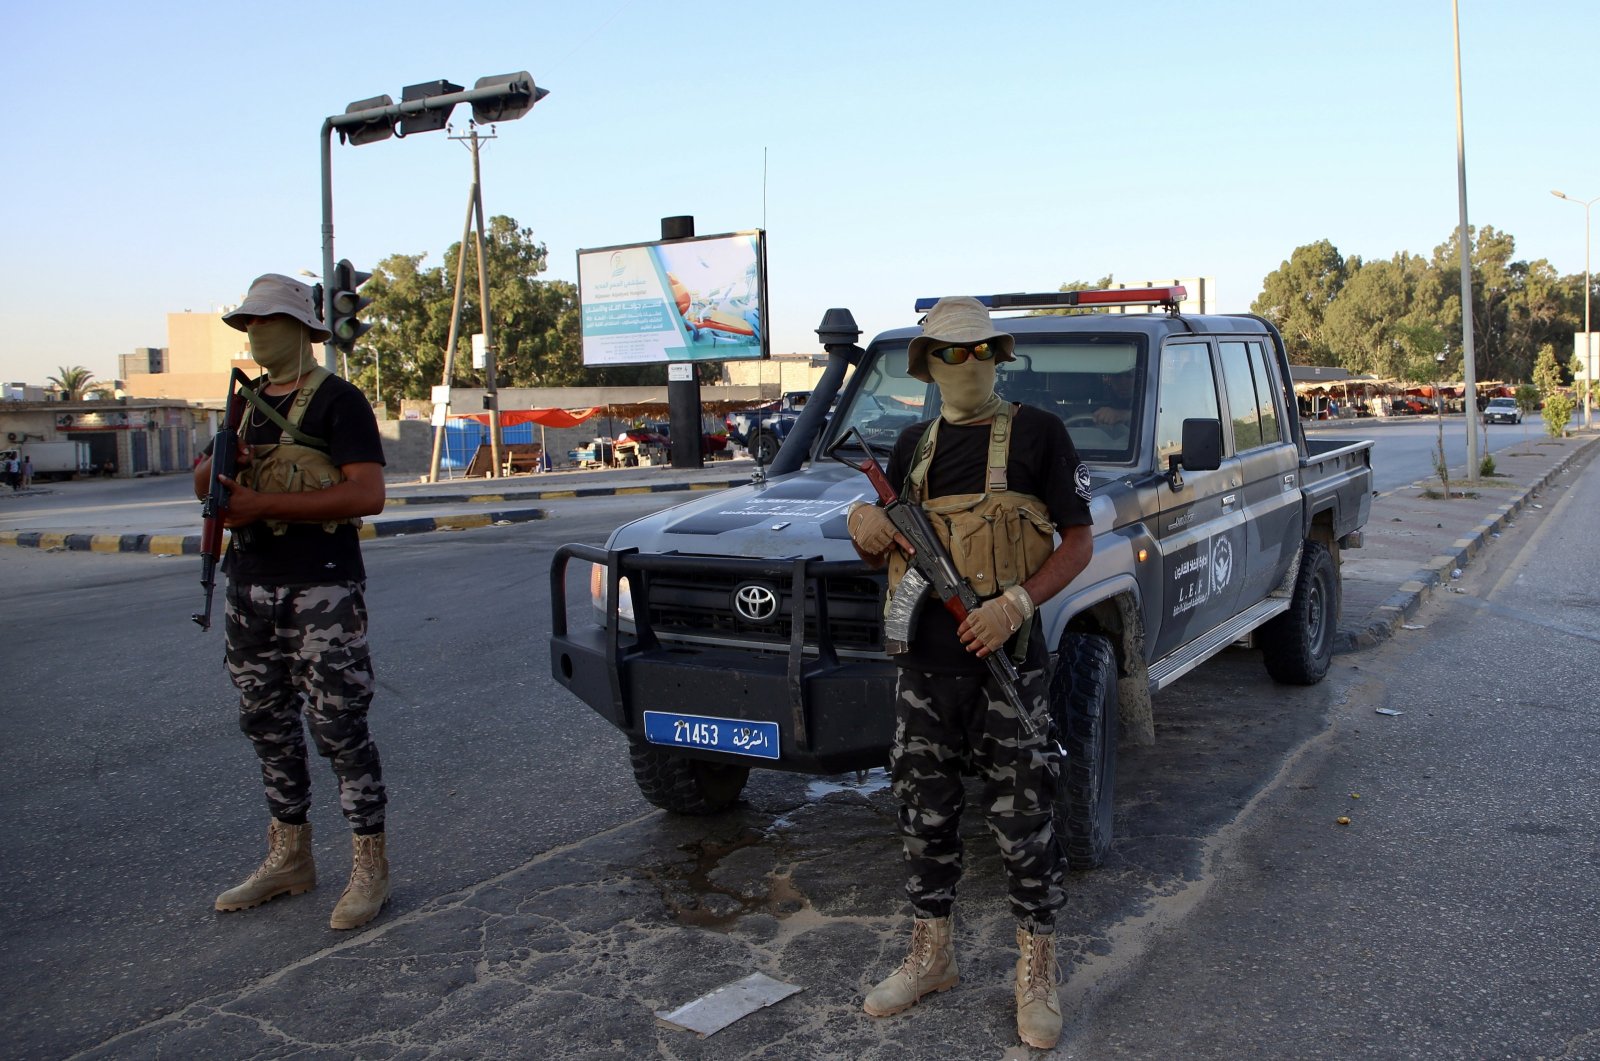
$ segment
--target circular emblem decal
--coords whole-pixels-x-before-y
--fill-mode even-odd
[[[778,610],[778,597],[771,587],[762,583],[749,582],[739,585],[733,595],[732,602],[735,613],[741,618],[750,622],[762,624],[770,623],[776,618]]]
[[[1091,478],[1089,470],[1085,464],[1079,463],[1075,473],[1075,479],[1076,491],[1080,497],[1086,501],[1091,500]]]
[[[1212,592],[1220,592],[1226,587],[1230,579],[1233,560],[1231,543],[1225,536],[1214,540],[1211,564]]]

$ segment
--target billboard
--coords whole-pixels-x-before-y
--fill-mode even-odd
[[[767,356],[765,233],[756,231],[584,250],[577,252],[584,366],[589,367],[651,363],[763,358]]]

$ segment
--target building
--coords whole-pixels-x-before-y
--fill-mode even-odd
[[[260,371],[249,356],[246,335],[222,322],[223,310],[209,313],[171,313],[167,315],[168,348],[141,348],[119,359],[124,393],[131,398],[178,398],[218,407],[225,401],[232,369],[237,366],[253,377]]]
[[[216,414],[178,399],[121,399],[112,400],[54,401],[11,401],[0,403],[0,446],[68,440],[89,443],[91,464],[106,473],[124,478],[192,470],[196,455],[215,430]]]

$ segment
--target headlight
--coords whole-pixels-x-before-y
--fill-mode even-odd
[[[594,563],[591,567],[591,599],[596,610],[604,617],[608,611],[606,567]],[[634,617],[629,580],[625,576],[619,579],[619,591],[618,614],[620,619],[627,622],[632,622]]]

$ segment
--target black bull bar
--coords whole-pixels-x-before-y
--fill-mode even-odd
[[[779,760],[761,760],[704,750],[674,749],[689,757],[811,773],[834,773],[884,765],[894,730],[893,694],[896,668],[884,657],[841,660],[829,627],[825,587],[830,577],[858,577],[872,573],[862,561],[825,561],[819,558],[754,559],[661,554],[569,544],[557,548],[551,563],[551,668],[557,681],[631,738],[644,741],[643,709],[777,723],[783,736]],[[651,622],[650,589],[653,575],[716,575],[771,581],[789,602],[787,649],[775,642],[766,647],[659,640]],[[573,558],[603,567],[607,586],[605,625],[568,624],[567,567]],[[634,615],[631,631],[617,612],[621,579],[628,579]],[[810,643],[805,635],[808,612],[814,619]]]

